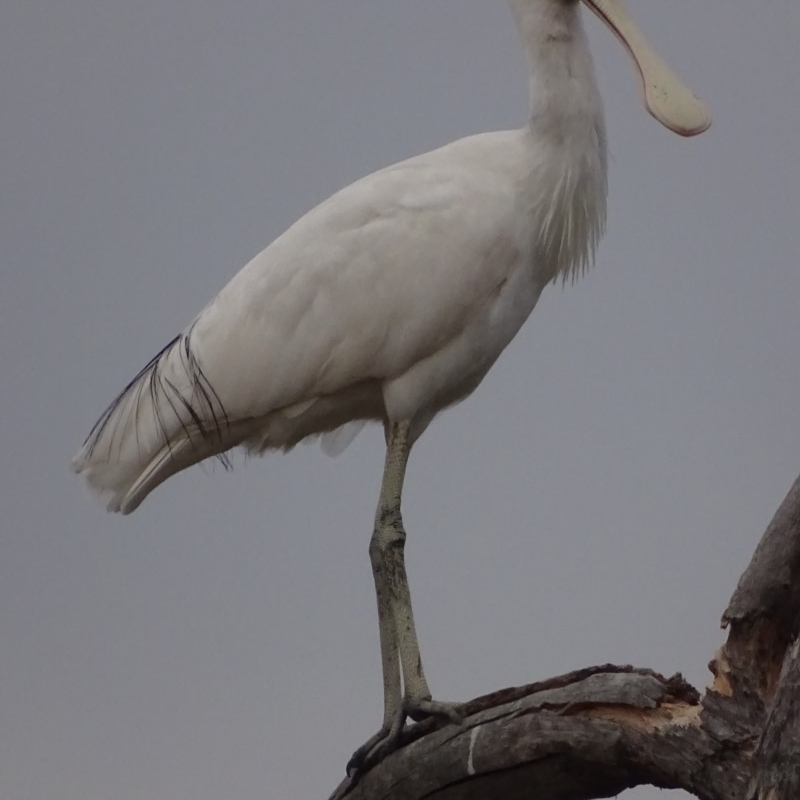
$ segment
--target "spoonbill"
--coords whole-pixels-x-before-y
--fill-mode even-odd
[[[369,550],[376,588],[384,689],[384,716],[380,730],[355,752],[348,771],[375,761],[396,746],[405,720],[435,715],[458,721],[458,707],[432,699],[421,662],[405,568],[401,494],[410,449],[435,416],[472,392],[527,319],[546,284],[580,275],[591,263],[605,224],[607,184],[606,131],[578,0],[510,0],[530,68],[530,114],[523,129],[474,135],[376,172],[343,189],[305,215],[237,273],[201,313],[135,376],[97,421],[72,464],[115,512],[131,513],[163,480],[196,463],[241,445],[250,453],[290,449],[305,438],[321,434],[324,448],[337,452],[366,421],[382,422],[387,443],[383,477]],[[652,51],[618,0],[584,0],[626,46],[642,77],[646,108],[664,125],[685,137],[700,133],[711,123],[705,108]]]

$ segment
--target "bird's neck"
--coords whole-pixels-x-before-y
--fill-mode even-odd
[[[511,0],[528,59],[530,71],[530,124],[546,132],[560,127],[567,133],[579,122],[602,123],[602,104],[595,79],[591,55],[581,20],[578,0]]]
[[[530,70],[530,116],[528,124],[536,158],[531,177],[537,184],[537,191],[546,190],[549,194],[548,203],[537,203],[536,209],[546,209],[546,218],[538,221],[537,229],[545,232],[548,239],[540,244],[557,275],[573,277],[591,263],[595,247],[605,225],[607,182],[607,159],[605,126],[601,100],[595,79],[591,55],[581,20],[578,0],[511,0],[528,58]]]

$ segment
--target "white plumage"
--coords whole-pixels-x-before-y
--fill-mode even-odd
[[[325,449],[338,452],[366,420],[382,421],[387,435],[387,459],[371,548],[379,611],[385,695],[382,729],[357,751],[351,764],[355,769],[393,748],[406,715],[438,714],[457,719],[453,706],[432,701],[420,660],[402,554],[404,539],[399,499],[410,447],[436,414],[471,393],[532,311],[545,285],[559,278],[573,278],[590,265],[604,225],[606,205],[606,146],[603,116],[577,0],[511,0],[530,63],[532,113],[524,129],[473,136],[377,172],[344,189],[304,216],[241,270],[189,326],[143,369],[101,417],[72,464],[107,501],[109,509],[129,513],[170,474],[241,444],[252,452],[290,448],[308,436],[323,434]],[[628,45],[644,79],[648,107],[666,126],[687,135],[707,128],[707,114],[647,48],[615,0],[585,0]]]
[[[352,419],[411,419],[416,437],[438,411],[472,391],[528,316],[544,286],[559,274],[575,274],[589,263],[603,224],[605,205],[604,135],[598,106],[588,126],[573,137],[569,149],[536,136],[531,129],[473,136],[375,173],[347,187],[305,215],[237,274],[195,321],[140,374],[102,418],[73,463],[94,488],[108,496],[108,509],[130,513],[161,481],[192,463],[243,443],[252,451],[290,447],[308,435],[333,430]],[[585,154],[575,163],[572,148]]]

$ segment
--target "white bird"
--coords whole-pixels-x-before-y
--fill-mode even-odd
[[[162,482],[180,470],[241,445],[251,453],[290,448],[307,437],[321,434],[329,449],[340,449],[359,425],[372,419],[383,424],[388,447],[370,551],[377,594],[384,686],[384,719],[380,730],[354,754],[350,769],[375,761],[395,746],[405,720],[432,714],[458,719],[456,707],[432,700],[420,658],[403,558],[405,535],[399,509],[409,450],[434,417],[472,392],[530,314],[547,283],[576,276],[590,265],[605,222],[607,179],[606,135],[600,99],[577,0],[511,0],[530,66],[530,116],[524,128],[469,137],[374,173],[340,191],[304,216],[250,262],[221,291],[215,299],[133,379],[97,422],[71,466],[107,499],[109,510],[130,513]],[[711,123],[704,108],[651,51],[616,0],[584,0],[626,44],[641,72],[648,109],[663,123],[683,136],[699,133]]]

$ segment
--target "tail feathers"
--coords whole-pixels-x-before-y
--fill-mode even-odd
[[[173,340],[145,366],[102,415],[71,464],[73,471],[83,474],[91,488],[106,499],[108,509],[126,514],[134,510],[153,489],[171,475],[210,456],[218,456],[225,460],[224,452],[244,440],[250,431],[247,422],[231,425],[219,397],[204,375],[190,347],[191,329]]]
[[[187,436],[181,441],[168,443],[146,463],[124,464],[81,463],[78,456],[72,463],[73,470],[83,474],[90,488],[106,501],[106,510],[127,514],[136,509],[150,492],[170,476],[202,459],[197,457],[198,449]],[[207,455],[217,455],[212,449]]]

